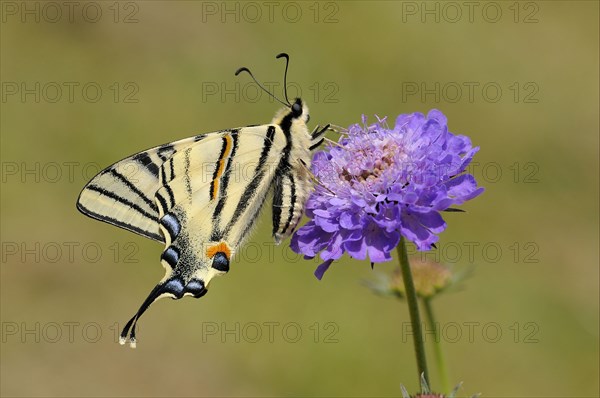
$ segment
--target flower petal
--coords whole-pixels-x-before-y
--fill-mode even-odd
[[[367,253],[367,246],[364,238],[352,241],[346,241],[344,244],[344,248],[348,254],[352,257],[356,259],[362,260],[366,259]]]
[[[389,233],[374,231],[366,236],[366,243],[369,259],[372,263],[390,261],[392,257],[390,253],[397,245],[400,239],[400,234],[396,232]]]
[[[315,277],[319,280],[321,280],[324,274],[329,268],[333,261],[334,260],[328,260],[318,266],[314,272]]]

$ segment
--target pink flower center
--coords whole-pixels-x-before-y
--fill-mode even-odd
[[[400,149],[399,145],[391,140],[385,140],[369,141],[372,137],[367,137],[366,141],[369,145],[359,149],[358,151],[352,151],[351,155],[355,160],[349,164],[343,166],[339,172],[339,177],[348,183],[353,187],[361,186],[365,188],[370,188],[379,183],[381,177],[388,170],[393,167],[398,156]]]

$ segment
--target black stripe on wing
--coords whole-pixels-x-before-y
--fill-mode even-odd
[[[275,180],[273,198],[272,212],[273,230],[273,236],[279,231],[283,202],[283,194],[284,196],[282,178],[276,178]]]
[[[159,174],[159,166],[155,163],[152,160],[147,152],[141,152],[133,157],[134,160],[139,162],[140,163],[151,172],[154,176],[158,178]]]
[[[137,212],[143,216],[157,222],[156,214],[149,213],[136,204],[114,193],[115,192],[108,191],[102,188],[92,184],[87,186],[86,189],[97,192],[104,196],[108,197],[124,205]]]
[[[259,160],[254,172],[254,176],[251,182],[246,187],[235,210],[233,215],[226,226],[223,232],[227,234],[235,224],[248,206],[250,200],[254,198],[256,190],[263,179],[266,171],[265,168],[265,164],[272,146],[276,130],[274,126],[268,126],[267,134],[263,146]],[[218,239],[220,236],[216,222],[214,225],[212,239]]]
[[[219,199],[215,208],[212,218],[215,225],[219,224],[218,220],[221,212],[224,206],[227,199],[227,191],[229,184],[230,177],[232,165],[237,151],[238,145],[238,130],[233,130],[231,134],[232,142],[232,147],[230,156],[229,156],[225,170],[221,179],[219,197]]]
[[[150,231],[144,230],[140,228],[122,221],[113,218],[109,216],[103,215],[96,213],[85,207],[85,206],[78,202],[77,204],[77,208],[81,213],[85,215],[104,222],[115,225],[128,230],[135,233],[148,237],[164,244],[164,238],[159,234],[154,233]]]
[[[272,216],[273,214],[273,235],[278,233],[285,235],[293,219],[295,212],[295,207],[297,203],[296,188],[295,180],[292,174],[288,172],[284,175],[276,178],[274,190]],[[282,217],[283,209],[287,209],[287,216],[282,228]],[[289,188],[289,197],[286,197],[285,193],[286,187]]]
[[[115,169],[110,169],[110,174],[127,186],[130,190],[142,199],[145,203],[149,205],[152,210],[158,211],[156,204],[139,189],[133,184],[124,176]]]
[[[295,208],[297,200],[296,193],[296,187],[294,179],[292,174],[288,174],[290,193],[290,202],[289,206],[288,215],[285,225],[281,232],[281,233],[285,235],[290,225],[293,218],[295,212]]]
[[[160,193],[157,193],[155,196],[159,202],[161,207],[162,213],[164,214],[168,212],[169,208],[165,200]]]
[[[164,186],[165,190],[166,190],[169,197],[170,203],[170,207],[168,208],[173,208],[175,205],[175,199],[173,191],[171,187],[167,184],[165,185]]]
[[[226,167],[223,173],[221,180],[220,188],[220,192],[219,196],[222,197],[226,196],[228,186],[230,177],[232,164],[237,151],[238,145],[238,130],[232,130],[230,136],[232,140],[232,145],[231,149],[230,154],[227,161]]]

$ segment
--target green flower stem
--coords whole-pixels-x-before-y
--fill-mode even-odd
[[[441,380],[442,390],[446,393],[450,393],[450,388],[447,370],[441,344],[441,337],[439,334],[439,330],[434,315],[431,303],[431,297],[421,299],[425,310],[425,315],[428,323],[435,336],[434,343],[434,349],[437,365]]]
[[[421,323],[416,292],[413,281],[404,237],[401,237],[400,242],[397,248],[400,261],[400,266],[405,288],[405,293],[408,304],[412,328],[414,346],[417,363],[419,386],[421,379],[422,374],[428,383],[429,381],[424,345]]]

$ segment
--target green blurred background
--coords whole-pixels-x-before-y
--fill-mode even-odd
[[[259,100],[247,76],[233,77],[238,66],[249,66],[260,80],[280,83],[284,64],[274,56],[283,50],[290,54],[291,96],[299,86],[311,109],[312,123],[358,123],[362,114],[383,116],[439,108],[448,116],[451,131],[469,135],[481,148],[472,171],[487,192],[464,207],[467,214],[449,214],[436,257],[463,269],[471,264],[475,270],[459,292],[446,294],[435,301],[452,382],[465,381],[461,396],[480,392],[489,397],[598,397],[598,3],[593,1],[481,2],[226,2],[164,1],[55,3],[2,1],[1,35],[2,255],[1,278],[1,395],[11,396],[399,396],[401,382],[411,391],[418,390],[411,337],[405,333],[408,315],[405,303],[374,295],[360,283],[375,276],[368,263],[346,260],[336,263],[319,283],[312,274],[317,262],[301,260],[284,245],[271,246],[269,210],[228,275],[213,282],[210,293],[201,300],[160,301],[141,319],[137,351],[117,345],[115,335],[163,274],[159,245],[120,229],[83,217],[74,206],[79,191],[96,170],[142,149],[201,132],[270,121],[278,106],[264,95]],[[428,343],[433,388],[440,386]],[[397,263],[378,264],[374,272],[391,273]]]

